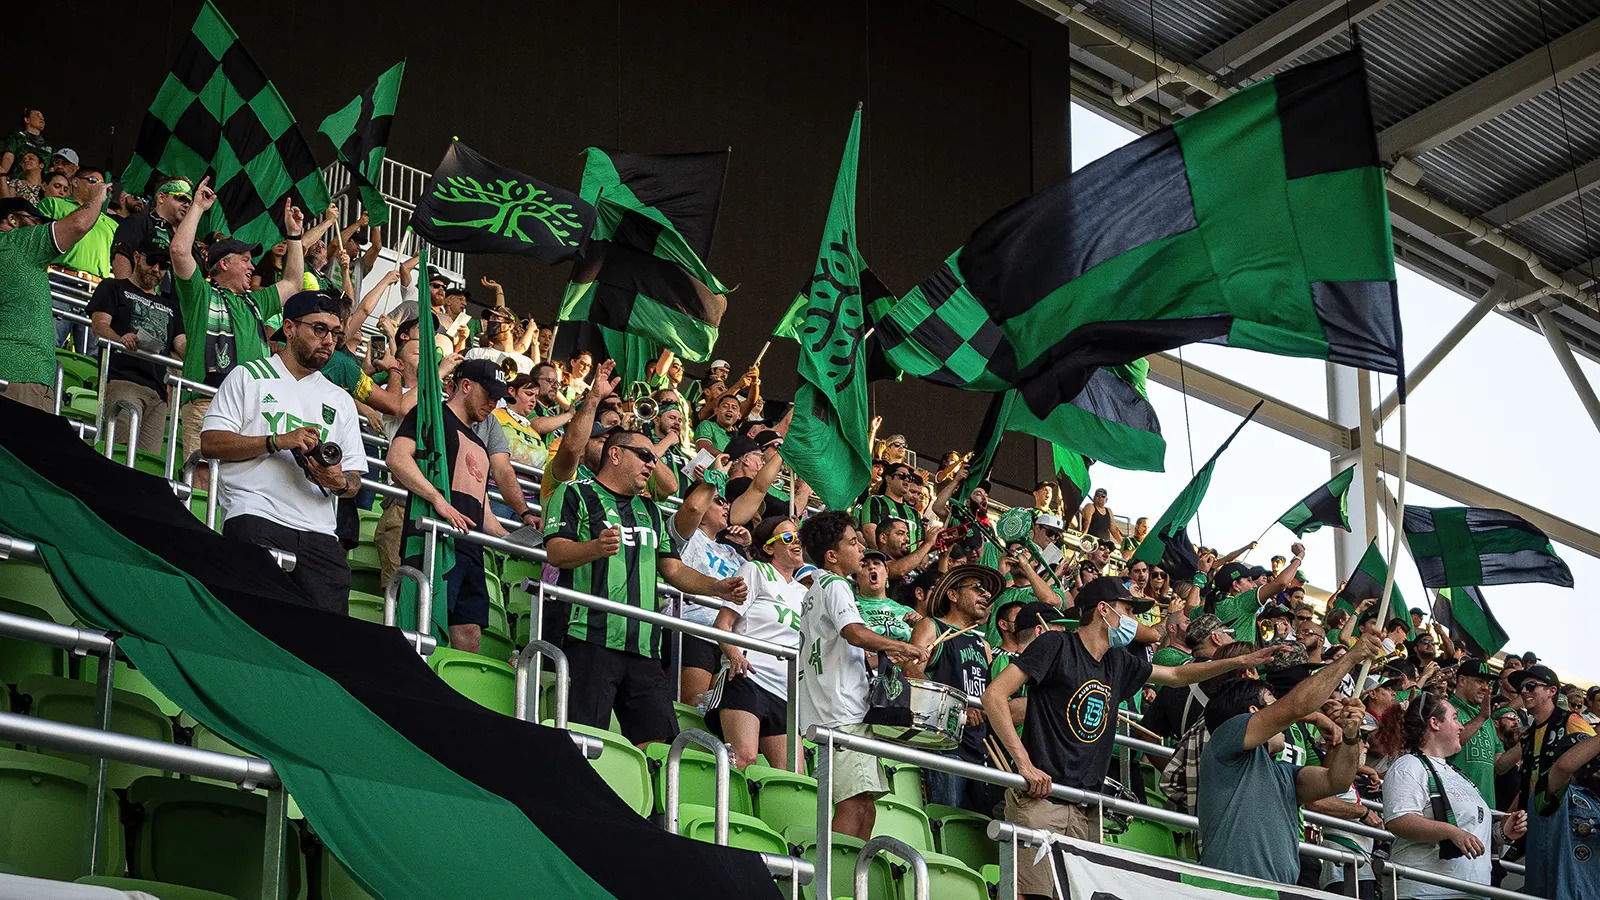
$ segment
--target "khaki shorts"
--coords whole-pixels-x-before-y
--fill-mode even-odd
[[[104,398],[105,411],[108,418],[119,401],[128,401],[138,408],[141,417],[137,447],[142,452],[159,455],[165,443],[166,422],[168,407],[165,397],[149,387],[127,380],[110,380],[107,385]],[[118,444],[127,444],[128,415],[121,415],[117,424]]]
[[[55,413],[53,385],[13,382],[0,391],[6,398],[30,407],[50,413]]]
[[[1005,796],[1004,820],[1015,825],[1044,830],[1094,843],[1101,843],[1101,825],[1099,809],[1047,799],[1032,798],[1016,789],[1007,789]],[[1052,856],[1047,855],[1035,865],[1033,848],[1019,848],[1017,866],[1018,892],[1024,894],[1053,895]]]
[[[835,803],[863,794],[868,794],[874,799],[889,793],[890,786],[879,757],[854,751],[835,749],[833,759],[833,775]],[[867,737],[871,736],[869,726],[858,724],[846,726],[841,730]]]
[[[203,421],[212,401],[212,397],[195,397],[184,404],[181,410],[182,448],[185,461],[200,450]]]
[[[386,589],[401,561],[402,533],[405,520],[405,500],[401,499],[386,504],[376,525],[374,533],[374,543],[380,558],[380,589]]]

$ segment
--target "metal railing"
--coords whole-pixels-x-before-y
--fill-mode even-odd
[[[418,237],[409,227],[410,219],[432,173],[385,158],[375,186],[387,201],[389,216],[384,235],[400,236],[399,240],[393,242],[393,249],[406,255],[414,254],[425,242],[429,248],[430,264],[458,273],[463,271],[464,256],[460,251],[442,250]],[[339,162],[324,167],[323,173],[328,183],[330,195],[337,199],[343,197],[349,201],[341,210],[341,227],[347,227],[357,219],[362,209],[359,192],[353,190],[350,174]]]
[[[683,756],[691,742],[711,752],[715,761],[714,802],[714,843],[724,847],[728,843],[731,766],[728,746],[703,729],[689,728],[681,731],[672,741],[666,762],[664,807],[665,811],[663,827],[671,834],[680,835],[681,770]]]

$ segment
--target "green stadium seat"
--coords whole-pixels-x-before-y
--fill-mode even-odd
[[[98,394],[93,389],[81,388],[64,389],[62,414],[68,418],[83,422],[93,422],[98,412],[99,402]]]
[[[887,835],[898,839],[921,852],[933,852],[934,844],[928,818],[919,805],[914,806],[889,795],[876,799],[877,814],[873,837]]]
[[[697,706],[674,702],[674,708],[680,732],[691,728],[704,731],[708,731],[705,718]]]
[[[531,560],[512,558],[507,558],[502,565],[500,576],[506,597],[508,611],[516,613],[528,613],[531,609],[532,597],[521,588],[525,580],[530,578],[537,579],[541,576],[542,564]]]
[[[352,590],[349,596],[349,612],[352,617],[377,624],[383,624],[383,596],[362,591]]]
[[[929,804],[923,807],[933,829],[937,852],[958,859],[974,870],[979,870],[985,865],[998,862],[998,843],[987,836],[989,817],[969,811],[937,804]]]
[[[511,632],[513,642],[518,649],[524,647],[531,641],[531,614],[527,612],[518,613],[507,611],[512,621]]]
[[[87,802],[92,776],[89,766],[81,760],[67,759],[8,748],[0,748],[0,870],[23,876],[67,881],[83,874],[87,855]],[[107,793],[98,870],[119,873],[124,869],[123,843],[117,798]]]
[[[17,692],[31,698],[30,713],[37,717],[93,729],[96,685],[45,675],[28,675],[18,683]],[[121,689],[115,689],[112,698],[110,731],[168,743],[173,741],[173,723],[150,698]],[[110,787],[122,789],[143,775],[162,775],[161,770],[112,760],[107,766]],[[76,757],[41,748],[45,754]]]
[[[503,624],[506,619],[507,606],[500,577],[486,568],[484,573],[486,591],[490,599],[491,609],[498,609],[499,619]],[[491,615],[491,624],[494,620],[493,613]]]
[[[854,889],[854,868],[864,842],[852,836],[834,833],[832,839],[830,890],[826,897],[852,897]],[[868,878],[868,900],[895,900],[896,894],[894,870],[888,857],[879,855],[870,863]],[[816,842],[813,835],[799,845],[799,856],[815,864],[817,856]],[[802,885],[802,900],[814,900],[818,895],[815,883]]]
[[[689,746],[683,755],[680,770],[681,802],[685,805],[693,804],[710,807],[714,805],[716,762],[711,754],[694,746]],[[644,754],[651,760],[652,778],[656,796],[655,813],[665,813],[666,779],[666,761],[670,751],[670,744],[654,742],[645,745]],[[747,778],[740,770],[729,768],[729,809],[749,816],[752,812],[751,799]]]
[[[196,748],[238,757],[255,757],[256,755],[236,746],[201,723],[196,722],[191,726],[190,737],[190,745]],[[287,818],[294,820],[303,819],[304,815],[291,795],[287,803]],[[217,784],[233,787],[235,783],[193,776],[185,776],[192,780],[205,783]],[[263,789],[258,789],[254,792],[265,797],[267,792]]]
[[[110,888],[125,892],[141,892],[163,900],[236,900],[227,895],[192,887],[140,879],[99,876],[86,876],[76,879],[75,883]]]
[[[1164,858],[1180,858],[1173,829],[1163,824],[1135,818],[1128,821],[1126,830],[1119,833],[1113,833],[1109,827],[1105,829],[1104,842],[1110,844]]]
[[[358,540],[360,544],[374,544],[377,524],[382,513],[376,510],[370,511],[358,509]]]
[[[508,663],[478,654],[442,647],[435,650],[428,659],[430,665],[439,677],[458,691],[483,706],[509,716],[514,714],[515,702],[515,669]]]
[[[14,684],[31,675],[65,676],[68,672],[68,657],[66,651],[40,643],[0,636],[0,684]],[[51,617],[47,611],[37,606],[8,599],[0,599],[0,611],[30,618],[49,621]],[[0,564],[0,573],[10,568],[10,564]]]
[[[788,855],[789,846],[780,834],[755,817],[738,813],[729,813],[728,846],[740,849],[784,855]],[[710,807],[685,803],[680,810],[680,834],[705,843],[714,843],[715,829],[715,811]]]
[[[501,661],[509,661],[516,655],[517,649],[512,640],[504,631],[492,629],[482,630],[480,637],[480,642],[477,654],[484,657]]]
[[[815,828],[818,790],[816,780],[811,777],[762,765],[752,765],[743,770],[753,789],[753,805],[756,816],[776,831],[784,835],[791,826]]]
[[[891,787],[890,794],[905,803],[919,807],[923,805],[922,770],[918,766],[909,763],[885,761],[884,765],[887,771]]]
[[[366,892],[333,853],[324,846],[317,860],[313,894],[320,900],[373,900],[372,896]]]
[[[141,448],[136,455],[134,468],[143,473],[163,476],[165,463],[163,457],[157,452],[151,452]],[[125,450],[118,449],[112,458],[119,464],[125,464]],[[123,448],[127,445],[126,435],[119,432],[117,439],[117,448]],[[97,441],[93,446],[97,455],[104,455],[104,441]]]
[[[118,660],[114,667],[114,685],[117,690],[124,690],[148,698],[169,718],[178,716],[181,711],[180,707],[160,692],[148,679],[143,672],[131,666],[125,661]],[[80,668],[80,680],[92,685],[96,684],[102,658],[94,655],[90,655],[83,658]]]
[[[941,900],[989,900],[988,884],[979,873],[955,858],[935,853],[923,853],[929,876],[929,897]],[[900,900],[914,900],[914,880],[908,868],[900,877]]]
[[[261,863],[265,837],[267,798],[233,788],[190,780],[145,777],[137,780],[128,787],[127,800],[141,813],[133,830],[133,876],[208,890],[241,899],[261,897]],[[287,897],[299,898],[304,880],[300,857],[291,835],[286,844],[289,860],[286,870]]]
[[[0,601],[11,601],[27,605],[44,611],[44,617],[59,624],[72,624],[77,617],[65,603],[47,569],[40,563],[17,560],[0,562]]]
[[[375,545],[369,542],[361,542],[347,554],[348,562],[352,570],[366,570],[376,572],[380,570],[381,562],[379,553]]]
[[[981,876],[987,884],[994,888],[998,889],[1000,882],[1001,874],[999,864],[990,864],[982,867],[980,871]]]
[[[99,361],[93,357],[78,353],[62,348],[56,348],[55,353],[57,362],[61,366],[63,379],[63,388],[82,388],[97,389],[99,376]]]
[[[352,591],[357,591],[381,597],[383,592],[379,582],[380,572],[375,569],[352,569],[351,578],[351,585]]]
[[[571,731],[600,739],[605,745],[600,757],[589,761],[611,788],[640,815],[648,818],[655,806],[649,764],[644,754],[619,734],[575,723],[568,726]],[[545,719],[542,723],[553,727],[553,720]]]

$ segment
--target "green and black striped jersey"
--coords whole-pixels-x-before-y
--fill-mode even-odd
[[[677,556],[668,536],[664,517],[657,503],[644,496],[618,495],[593,479],[580,479],[559,486],[546,510],[545,538],[563,538],[581,542],[592,540],[610,526],[621,530],[621,551],[575,569],[561,569],[557,585],[654,612],[662,608],[656,591],[658,558]],[[599,644],[606,648],[660,659],[661,634],[652,624],[574,605],[569,613],[568,636],[574,639]]]
[[[895,500],[883,494],[869,496],[866,506],[863,526],[869,523],[880,527],[886,522],[892,519],[898,519],[907,522],[912,548],[918,546],[923,541],[924,529],[922,517],[910,503]]]

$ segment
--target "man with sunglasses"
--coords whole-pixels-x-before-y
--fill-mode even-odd
[[[1533,811],[1532,801],[1551,792],[1548,783],[1552,768],[1563,753],[1578,741],[1595,736],[1595,731],[1579,712],[1559,708],[1555,702],[1562,683],[1553,670],[1543,665],[1533,665],[1513,673],[1507,680],[1509,687],[1520,695],[1532,724],[1522,738],[1520,749],[1519,807]],[[1545,817],[1530,815],[1530,845],[1536,838]]]
[[[112,276],[110,258],[112,245],[119,221],[101,211],[89,232],[61,257],[60,264],[68,268],[89,273],[103,279]],[[81,208],[87,203],[96,185],[105,184],[105,173],[97,167],[85,165],[68,177],[69,198],[46,197],[38,205],[40,210],[51,219],[59,219]]]
[[[131,277],[106,279],[97,286],[88,306],[94,335],[126,349],[158,354],[183,356],[186,345],[183,320],[176,301],[158,292],[159,283],[171,264],[168,251],[149,242],[134,251]],[[137,447],[156,454],[163,447],[168,406],[165,366],[113,351],[109,363],[108,380],[103,399],[108,416],[122,400],[134,405],[139,410],[140,424]],[[118,432],[125,440],[129,437],[125,427]]]
[[[909,496],[913,473],[911,465],[903,462],[885,463],[881,493],[872,495],[868,499],[863,520],[862,536],[868,547],[876,547],[876,530],[890,520],[899,520],[906,523],[911,544],[915,546],[923,543],[924,533],[922,517],[914,507]]]
[[[207,457],[221,460],[219,496],[226,536],[294,553],[297,563],[288,576],[302,589],[310,606],[347,615],[351,575],[344,549],[335,536],[337,499],[353,497],[361,489],[361,478],[368,468],[353,399],[321,373],[342,339],[338,300],[324,292],[310,291],[294,294],[283,305],[283,325],[271,338],[284,346],[273,356],[236,365],[225,377],[204,419],[199,449]],[[310,453],[323,444],[337,444],[343,457],[333,465],[323,465]]]

